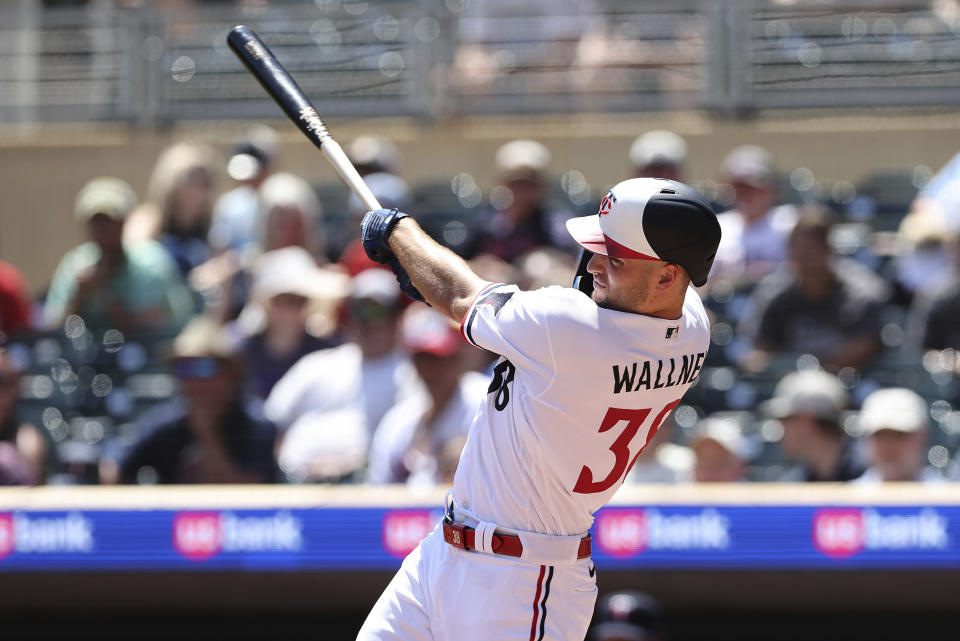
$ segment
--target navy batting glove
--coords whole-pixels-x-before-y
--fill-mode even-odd
[[[413,285],[409,276],[396,257],[392,257],[387,263],[395,275],[400,288],[407,296],[416,301],[424,302],[428,305],[421,293]]]
[[[393,255],[387,242],[389,235],[399,220],[409,216],[397,209],[379,209],[366,213],[361,224],[361,236],[363,248],[370,259],[381,264],[388,264]]]

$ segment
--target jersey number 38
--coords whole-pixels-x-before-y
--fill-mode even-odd
[[[608,449],[616,456],[613,467],[601,481],[594,481],[594,471],[585,465],[582,469],[573,491],[582,494],[600,493],[609,489],[629,472],[639,455],[654,436],[665,418],[679,403],[680,398],[667,405],[657,414],[649,428],[644,443],[630,460],[630,444],[641,426],[652,412],[651,408],[642,409],[608,408],[599,428],[599,433],[605,433],[619,423],[625,423],[623,430]]]

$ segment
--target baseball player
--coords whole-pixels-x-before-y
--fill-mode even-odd
[[[709,343],[709,323],[702,303],[690,283],[704,285],[721,237],[716,217],[701,194],[682,183],[661,179],[639,177],[619,183],[603,198],[598,215],[569,219],[567,229],[587,253],[576,288],[551,287],[534,291],[482,280],[459,257],[431,240],[414,221],[396,209],[367,212],[360,232],[369,257],[392,267],[405,291],[460,323],[465,341],[500,355],[486,399],[474,419],[455,477],[444,520],[406,559],[360,629],[358,640],[448,640],[531,639],[582,640],[590,622],[597,593],[589,532],[594,514],[619,488],[636,458],[700,373]]]

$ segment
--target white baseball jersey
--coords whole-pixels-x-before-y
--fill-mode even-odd
[[[515,286],[496,284],[482,291],[463,318],[462,333],[469,343],[501,355],[487,397],[472,426],[454,480],[454,494],[459,504],[482,518],[507,528],[557,535],[583,534],[591,527],[594,512],[604,505],[622,484],[635,459],[699,375],[709,346],[709,320],[697,293],[688,287],[681,318],[670,320],[601,308],[578,289],[553,287],[524,293]]]

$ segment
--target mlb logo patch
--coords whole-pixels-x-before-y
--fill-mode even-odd
[[[666,329],[665,335],[665,339],[672,339],[677,337],[679,333],[679,326],[671,326]]]

